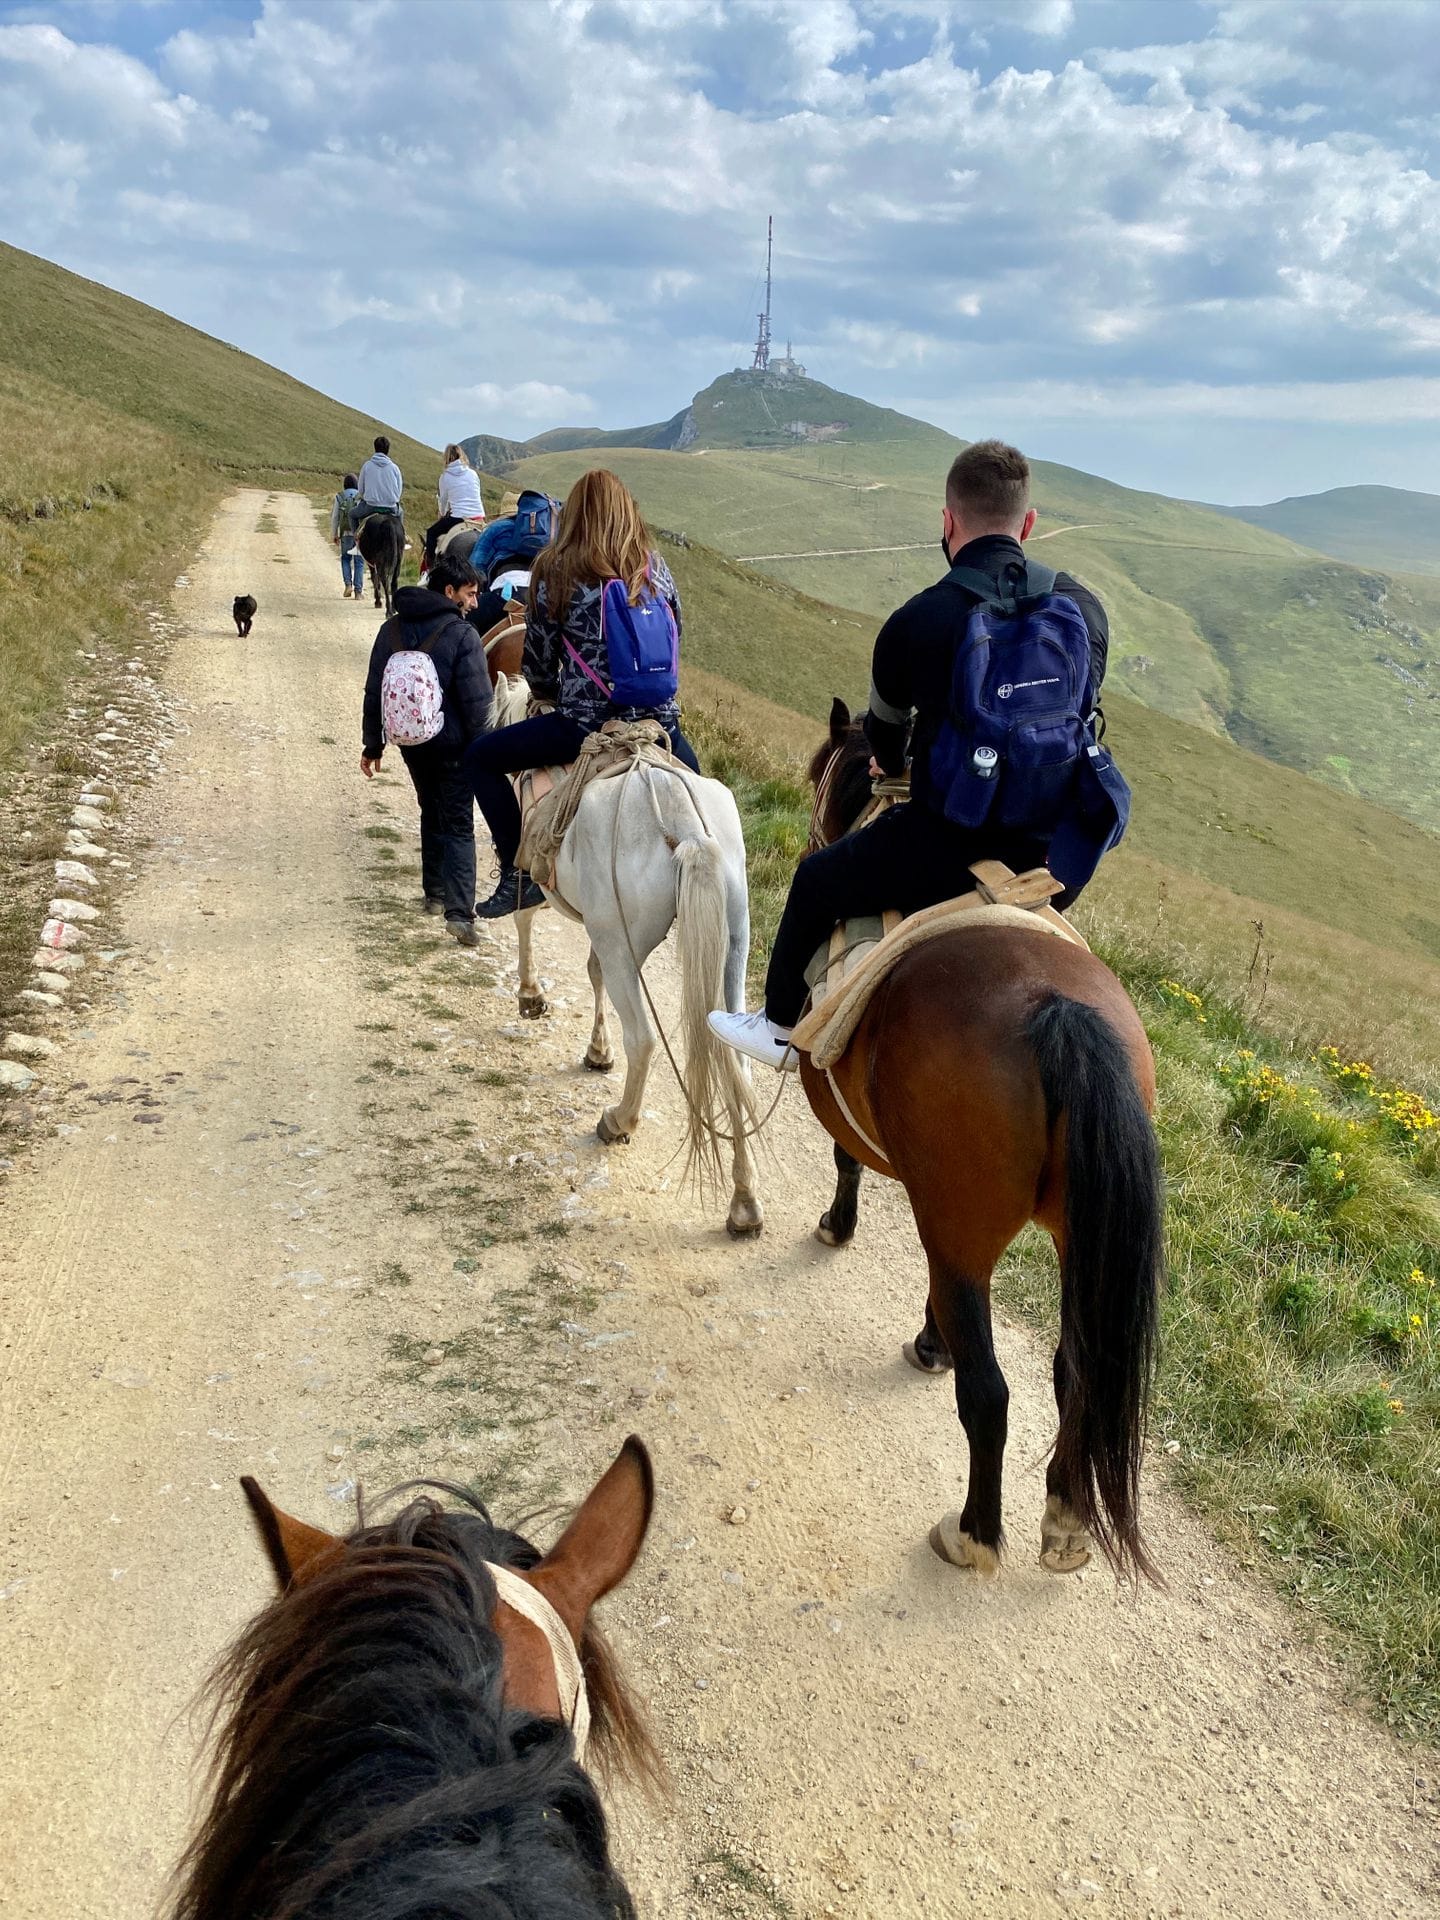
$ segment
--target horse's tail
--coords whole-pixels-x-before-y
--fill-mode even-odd
[[[728,1113],[733,1127],[748,1126],[753,1118],[753,1093],[737,1054],[718,1040],[708,1025],[709,1012],[724,1005],[724,975],[729,942],[726,877],[721,845],[709,835],[681,838],[673,849],[677,890],[676,931],[681,978],[681,1032],[685,1054],[686,1142],[688,1163],[704,1178],[721,1175],[722,1113]]]
[[[1160,1581],[1139,1529],[1139,1476],[1156,1348],[1159,1294],[1164,1268],[1162,1175],[1156,1138],[1124,1047],[1117,1033],[1094,1008],[1055,994],[1038,1007],[1025,1027],[1046,1099],[1052,1140],[1061,1124],[1064,1136],[1065,1224],[1061,1287],[1062,1401],[1055,1457],[1070,1504],[1116,1569]]]

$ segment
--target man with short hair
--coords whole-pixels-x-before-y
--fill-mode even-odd
[[[400,514],[404,483],[401,469],[389,458],[389,438],[380,434],[373,442],[374,452],[362,465],[358,478],[361,499],[352,516],[356,528],[366,516],[376,511]]]
[[[789,1038],[808,997],[804,971],[840,919],[897,909],[906,916],[972,890],[971,862],[994,857],[1019,872],[1046,864],[1049,836],[990,827],[968,829],[948,820],[930,756],[951,711],[955,661],[971,612],[982,598],[961,576],[980,575],[1013,594],[1027,593],[1024,545],[1035,525],[1028,461],[1017,449],[993,440],[973,444],[956,457],[947,476],[940,543],[950,575],[913,597],[887,620],[875,644],[866,731],[875,775],[900,776],[911,756],[910,800],[882,814],[872,825],[804,858],[797,870],[768,965],[764,1011],[743,1014],[711,1013],[710,1024],[720,1038],[752,1057],[779,1068],[796,1064]],[[1108,653],[1108,621],[1099,600],[1071,576],[1059,572],[1043,590],[1067,597],[1078,606],[1090,639],[1090,695],[1097,702]],[[1077,885],[1056,900],[1066,906],[1080,891]]]
[[[468,564],[443,555],[431,569],[426,587],[402,587],[395,596],[395,613],[380,628],[372,650],[364,695],[361,770],[368,780],[378,770],[386,744],[381,712],[381,689],[385,667],[393,652],[409,648],[429,652],[441,690],[443,726],[438,736],[422,745],[399,747],[420,806],[422,879],[425,912],[443,916],[461,945],[479,945],[475,923],[476,862],[473,789],[461,770],[462,752],[492,724],[493,693],[483,647],[465,617],[476,605],[479,578]]]

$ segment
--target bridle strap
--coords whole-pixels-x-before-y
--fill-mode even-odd
[[[824,828],[824,818],[835,774],[844,751],[843,745],[833,748],[816,783],[807,848],[807,852],[816,852],[829,844]]]
[[[514,1569],[493,1563],[485,1565],[494,1582],[499,1599],[538,1628],[545,1637],[552,1656],[563,1718],[572,1729],[577,1759],[583,1764],[590,1726],[589,1697],[577,1648],[567,1626],[549,1600]]]

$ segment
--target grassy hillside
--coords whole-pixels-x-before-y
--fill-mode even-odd
[[[73,746],[61,736],[60,713],[101,693],[118,664],[148,641],[147,609],[161,604],[220,498],[236,482],[285,485],[327,495],[344,469],[355,466],[373,440],[377,424],[275,370],[156,311],[7,246],[0,249],[0,578],[0,818],[25,830],[0,834],[0,1001],[23,969],[50,893],[59,835],[50,822],[74,801],[76,767]],[[427,521],[436,453],[392,432],[394,451],[416,486],[407,491],[407,509]],[[264,596],[263,583],[241,581],[234,588]]]
[[[1301,772],[1440,828],[1440,787],[1429,772],[1440,759],[1440,582],[1392,577],[1324,559],[1247,522],[1042,462],[1035,467],[1036,555],[1081,577],[1105,598],[1112,622],[1111,687],[1159,711],[1229,737]],[[631,485],[652,517],[825,601],[879,618],[938,573],[939,494],[945,466],[960,442],[895,414],[893,436],[773,448],[698,444],[683,452],[609,446],[600,455]],[[563,493],[598,453],[573,450],[534,454],[510,469],[510,477]],[[847,399],[821,388],[833,410]]]
[[[1298,1027],[1322,1018],[1326,1036],[1355,1050],[1367,1050],[1440,1089],[1440,838],[1358,797],[1332,792],[1229,741],[1120,696],[1109,701],[1110,740],[1136,792],[1132,833],[1087,895],[1088,908],[1116,929],[1161,929],[1197,972],[1213,973],[1233,990],[1246,982],[1258,944],[1272,1017]],[[661,542],[684,596],[686,695],[691,705],[752,737],[795,766],[818,744],[834,694],[858,709],[866,697],[873,621],[818,602],[700,545]]]
[[[429,494],[440,464],[436,452],[233,348],[134,300],[0,243],[0,309],[6,317],[0,333],[0,364],[121,417],[134,419],[171,437],[187,456],[199,456],[223,472],[267,482],[290,477],[295,484],[325,484],[364,458],[377,431],[388,431],[395,460]]]
[[[141,304],[8,246],[0,246],[0,447],[0,577],[10,583],[0,600],[0,669],[7,695],[0,707],[0,773],[13,765],[74,679],[77,648],[133,630],[139,599],[159,593],[225,487],[238,479],[326,492],[368,451],[377,423],[252,358]],[[394,432],[392,449],[408,475],[407,510],[427,519],[437,454]]]
[[[1381,568],[1391,572],[1440,575],[1440,496],[1385,486],[1367,485],[1332,489],[1313,495],[1291,497],[1266,505],[1215,509],[1329,555],[1366,567]]]

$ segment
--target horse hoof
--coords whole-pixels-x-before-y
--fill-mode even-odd
[[[820,1244],[833,1249],[841,1249],[848,1245],[853,1238],[854,1228],[842,1236],[833,1227],[831,1214],[828,1210],[822,1217],[815,1231],[815,1238]]]
[[[760,1203],[752,1197],[738,1197],[733,1201],[726,1223],[727,1233],[733,1239],[744,1239],[758,1236],[763,1231],[764,1215]]]
[[[520,1017],[524,1019],[540,1019],[548,1013],[549,1009],[548,1003],[541,993],[529,994],[522,993],[519,997],[518,1008]]]
[[[613,1110],[604,1110],[601,1116],[596,1129],[598,1137],[606,1145],[628,1144],[631,1137],[629,1131],[623,1131],[613,1117]]]
[[[590,1071],[600,1073],[607,1073],[613,1070],[614,1060],[612,1054],[594,1057],[587,1051],[583,1059],[583,1066]]]
[[[902,1356],[909,1365],[916,1370],[926,1374],[935,1375],[947,1373],[953,1369],[953,1361],[947,1352],[940,1358],[929,1358],[921,1350],[917,1340],[910,1340],[902,1344]]]
[[[1047,1571],[1064,1574],[1078,1571],[1088,1563],[1091,1557],[1090,1536],[1073,1511],[1054,1494],[1047,1498],[1042,1518],[1042,1537],[1040,1564]]]
[[[948,1513],[929,1532],[929,1544],[938,1557],[950,1564],[990,1576],[999,1572],[999,1550],[975,1541],[961,1525],[959,1513]]]

